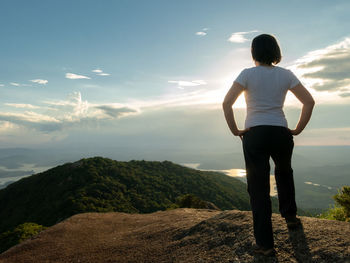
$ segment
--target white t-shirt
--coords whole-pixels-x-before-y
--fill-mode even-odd
[[[244,90],[247,107],[247,114],[245,122],[245,128],[247,128],[259,125],[268,125],[288,127],[287,121],[283,111],[283,106],[287,91],[293,88],[300,83],[299,79],[294,75],[292,71],[276,66],[271,67],[265,66],[255,66],[257,67],[246,68],[239,74],[235,81],[242,85],[245,89]]]

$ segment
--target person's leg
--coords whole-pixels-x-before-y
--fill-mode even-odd
[[[291,165],[291,161],[294,144],[292,135],[287,128],[280,127],[280,129],[276,129],[274,146],[272,149],[271,156],[275,164],[275,178],[277,187],[279,203],[279,209],[282,217],[288,218],[289,217],[293,218],[296,214],[297,210],[295,199],[295,189],[293,177],[293,170]]]
[[[247,178],[248,192],[250,196],[250,201],[253,217],[254,234],[257,245],[266,248],[273,248],[274,244],[271,217],[270,183],[270,169],[269,160],[270,156],[268,150],[267,140],[266,136],[268,136],[267,131],[260,127],[252,129],[243,136],[243,149],[246,166]]]

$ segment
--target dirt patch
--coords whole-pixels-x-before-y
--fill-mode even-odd
[[[193,209],[184,208],[167,211],[160,211],[148,214],[106,213],[86,213],[75,215],[45,230],[35,237],[20,244],[0,254],[0,262],[14,262],[18,263],[31,262],[95,262],[187,262],[273,262],[350,262],[350,223],[333,221],[305,217],[301,217],[303,228],[297,231],[289,232],[283,219],[278,214],[273,214],[273,222],[275,245],[277,255],[273,258],[264,258],[253,254],[254,239],[253,234],[251,212],[235,210],[220,211],[203,209]]]

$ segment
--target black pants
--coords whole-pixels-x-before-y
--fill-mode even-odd
[[[246,166],[247,178],[248,192],[250,196],[250,202],[253,215],[254,234],[257,245],[267,248],[271,248],[274,246],[271,216],[270,183],[270,166],[269,161],[271,156],[275,164],[275,178],[277,187],[279,203],[279,210],[283,218],[296,215],[295,190],[293,176],[293,171],[291,165],[291,159],[294,145],[293,136],[287,128],[280,126],[261,125],[259,126],[251,127],[249,131],[244,134],[243,139],[243,149]]]

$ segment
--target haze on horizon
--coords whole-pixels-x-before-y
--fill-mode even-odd
[[[244,68],[254,66],[250,53],[250,44],[253,37],[262,33],[268,33],[276,36],[282,48],[282,62],[277,65],[292,69],[314,96],[317,104],[310,124],[300,137],[295,138],[296,145],[350,145],[350,121],[348,117],[350,100],[350,36],[348,32],[350,3],[346,1],[295,1],[291,2],[263,1],[221,1],[219,5],[213,1],[92,1],[22,1],[1,1],[0,29],[2,40],[0,55],[0,148],[28,147],[37,148],[83,148],[88,146],[103,148],[127,148],[146,151],[150,149],[154,152],[168,150],[185,151],[191,148],[192,152],[215,149],[237,149],[241,147],[239,139],[235,140],[227,128],[221,108],[222,99],[238,73]],[[288,94],[285,111],[291,128],[296,124],[302,106]],[[242,96],[236,107],[239,124],[243,126],[244,114],[244,101]]]

